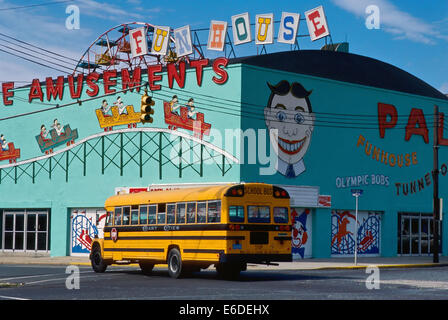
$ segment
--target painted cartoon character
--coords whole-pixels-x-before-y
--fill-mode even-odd
[[[54,128],[58,136],[63,135],[65,135],[65,132],[64,134],[63,129],[61,125],[58,121],[58,119],[54,119],[53,125],[50,127]]]
[[[193,119],[193,117],[197,112],[196,110],[195,112],[194,99],[192,98],[190,98],[187,103],[186,105],[188,108],[188,118]]]
[[[121,97],[119,97],[121,96],[117,97],[117,99],[114,103],[114,105],[118,107],[118,110],[120,115],[122,114],[126,114],[126,107],[122,101]]]
[[[2,150],[3,151],[7,151],[9,149],[8,144],[6,140],[6,139],[2,133],[0,136],[0,146]]]
[[[112,107],[108,105],[107,100],[104,99],[102,102],[101,110],[103,114],[104,117],[111,117],[111,114],[110,116],[109,112],[111,108]]]
[[[303,159],[311,143],[311,136],[313,131],[315,118],[312,112],[311,103],[309,97],[312,91],[308,91],[299,83],[295,82],[291,84],[287,80],[282,80],[276,85],[267,84],[271,91],[267,105],[264,110],[265,121],[267,128],[277,130],[278,136],[271,136],[271,143],[279,148],[274,148],[278,156],[278,161],[276,167],[277,171],[288,178],[295,178],[306,170]]]
[[[305,254],[305,245],[308,239],[308,235],[306,225],[307,220],[310,210],[306,209],[299,215],[294,208],[291,213],[293,223],[292,230],[292,254],[299,254],[303,259]]]
[[[178,104],[178,99],[177,95],[174,95],[171,100],[169,104],[170,105],[170,109],[171,113],[173,113],[179,115],[177,110],[180,106]]]
[[[49,139],[47,137],[49,133],[49,131],[47,131],[45,126],[43,123],[41,126],[41,130],[40,135],[42,139],[42,141],[47,142],[45,141],[49,141]]]

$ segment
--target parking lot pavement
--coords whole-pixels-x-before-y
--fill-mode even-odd
[[[354,262],[354,258],[346,258],[314,259],[305,259],[292,262],[282,262],[275,265],[262,265],[248,264],[248,270],[301,270],[324,269],[355,268],[365,268],[372,265],[385,268],[386,267],[423,267],[448,266],[448,257],[442,256],[439,257],[439,263],[433,263],[433,256],[416,256],[414,257],[359,257],[355,266]],[[54,265],[90,265],[90,261],[88,257],[76,257],[72,256],[54,257],[47,255],[0,254],[0,264],[31,264]]]

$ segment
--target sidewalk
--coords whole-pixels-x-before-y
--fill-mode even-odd
[[[353,257],[349,258],[310,259],[306,259],[292,262],[286,262],[278,263],[278,266],[272,265],[267,266],[263,265],[248,264],[247,270],[307,270],[330,269],[350,269],[365,268],[368,266],[376,266],[380,268],[398,268],[448,266],[448,257],[444,256],[439,256],[439,263],[433,264],[433,256],[417,256],[413,257],[360,257],[356,266],[355,266]],[[71,264],[76,265],[90,265],[90,260],[86,257],[75,257],[71,256],[59,257],[51,257],[47,255],[11,254],[0,253],[0,264],[20,264],[67,265]]]

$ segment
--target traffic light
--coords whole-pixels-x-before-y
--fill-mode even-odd
[[[149,96],[148,96],[146,90],[145,93],[142,97],[141,100],[141,115],[140,119],[141,123],[148,123],[146,122],[152,123],[154,119],[150,116],[154,114],[154,110],[151,107],[155,105],[155,101]]]

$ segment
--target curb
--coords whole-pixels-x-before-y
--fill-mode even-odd
[[[287,268],[289,267],[281,268],[257,267],[252,267],[248,266],[247,270],[254,271],[275,271],[273,270],[282,271],[297,271],[320,270],[353,270],[366,269],[370,267],[376,267],[380,269],[393,268],[420,268],[443,267],[448,267],[448,263],[424,263],[422,264],[373,264],[350,266],[327,266],[323,267],[301,268]],[[72,262],[68,265],[91,266],[91,264],[87,262]],[[138,264],[114,264],[111,266],[130,267],[138,267]],[[162,268],[167,268],[167,264],[160,264],[155,267]]]

